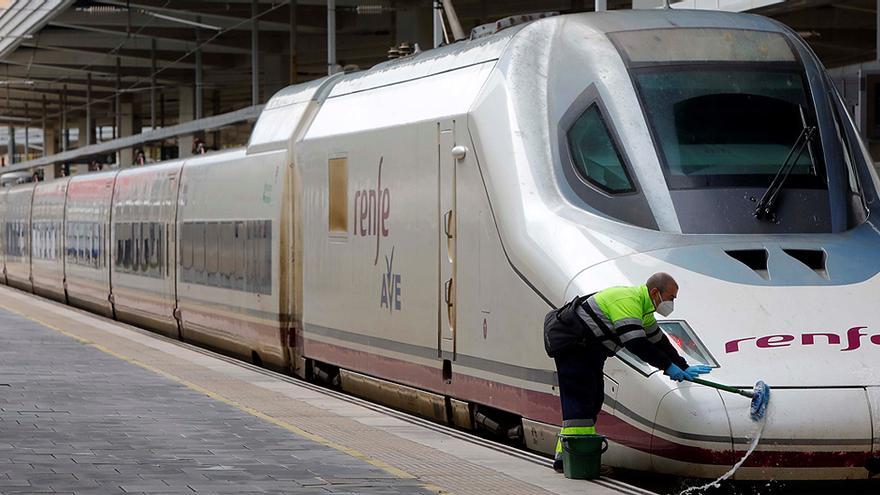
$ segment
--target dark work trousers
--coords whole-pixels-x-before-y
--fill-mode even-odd
[[[604,399],[604,389],[603,368],[607,356],[599,347],[603,344],[591,342],[586,345],[573,345],[565,349],[555,357],[564,425],[568,422],[579,422],[579,420],[592,420],[594,425]]]

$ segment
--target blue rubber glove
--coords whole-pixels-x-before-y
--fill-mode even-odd
[[[707,374],[711,372],[712,368],[707,365],[698,364],[700,365],[693,365],[688,367],[685,371],[685,373],[689,373],[696,377],[703,374]]]
[[[697,376],[687,371],[683,370],[679,367],[673,363],[664,371],[664,374],[668,376],[672,380],[680,382],[686,380],[691,380]]]

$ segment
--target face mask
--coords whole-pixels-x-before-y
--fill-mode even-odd
[[[666,301],[662,300],[662,296],[660,296],[661,302],[656,305],[656,312],[665,317],[669,316],[673,312],[674,308],[674,301],[670,300]]]
[[[657,307],[656,312],[665,317],[669,316],[673,312],[674,308],[674,301],[661,301]]]

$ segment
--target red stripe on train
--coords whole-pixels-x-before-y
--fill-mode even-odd
[[[304,338],[304,355],[320,361],[394,381],[399,383],[513,412],[526,418],[558,425],[562,422],[558,396],[454,372],[452,384],[444,384],[439,359],[436,367],[429,366]],[[615,442],[637,450],[678,461],[712,465],[731,465],[745,454],[745,450],[733,451],[729,448],[718,450],[686,445],[659,437],[641,429],[618,416],[613,416],[603,411],[598,422],[599,430]],[[822,468],[863,467],[869,452],[862,451],[778,451],[758,450],[753,453],[744,465],[748,467]]]

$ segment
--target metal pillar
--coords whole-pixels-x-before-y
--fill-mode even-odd
[[[24,128],[24,150],[22,156],[23,161],[28,161],[29,145],[29,128],[30,120],[26,120]],[[26,100],[24,103],[24,111],[25,117],[29,119],[28,103]]]
[[[290,54],[289,63],[289,83],[294,85],[297,81],[298,72],[297,33],[297,0],[290,0],[289,5],[289,22],[290,26],[289,39],[289,50]]]
[[[442,0],[443,9],[449,24],[452,34],[453,40],[456,41],[462,40],[467,37],[464,32],[457,15],[452,0]]]
[[[121,62],[120,57],[116,57],[116,84],[114,97],[114,125],[113,138],[121,137],[119,129],[121,125]]]
[[[92,129],[93,131],[91,110],[92,104],[92,76],[90,72],[87,75],[86,102],[86,118],[85,127],[87,131],[85,141],[87,146],[93,144],[92,139]],[[82,139],[82,135],[77,147],[81,147]]]
[[[67,151],[68,143],[67,115],[66,100],[67,86],[65,84],[63,88],[60,101],[61,105],[61,151],[63,152]]]
[[[196,39],[195,62],[195,119],[201,119],[203,116],[203,77],[202,54],[200,43],[200,34],[197,27],[195,31]],[[201,22],[201,18],[197,17],[195,22]]]
[[[9,164],[11,165],[16,163],[15,154],[16,145],[15,140],[15,129],[11,122],[8,126],[8,131],[9,137],[8,141],[9,159]]]
[[[603,11],[607,11],[607,0],[595,0],[595,11],[598,12]]]
[[[252,86],[252,105],[258,105],[260,100],[259,57],[259,35],[258,12],[258,4],[257,0],[251,0],[252,23],[251,38],[251,54],[252,76],[251,82]]]
[[[327,48],[328,52],[327,56],[328,74],[333,75],[336,71],[337,60],[336,57],[336,11],[335,0],[327,0]]]
[[[151,64],[150,87],[150,129],[156,129],[156,119],[157,115],[156,110],[156,74],[157,70],[156,55],[156,39],[151,37]]]
[[[48,145],[47,142],[47,128],[46,124],[47,104],[47,98],[44,93],[42,96],[42,114],[41,121],[42,139],[43,151],[42,155],[43,157],[47,156]]]
[[[441,0],[434,0],[433,5],[433,47],[436,48],[443,44],[444,40],[443,22],[442,13],[442,5]]]
[[[11,120],[10,120],[7,127],[8,137],[8,141],[7,145],[9,156],[9,163],[10,165],[15,163],[15,130]],[[6,92],[6,113],[11,116],[10,97],[10,87],[7,83]],[[7,73],[8,75],[8,68]]]

